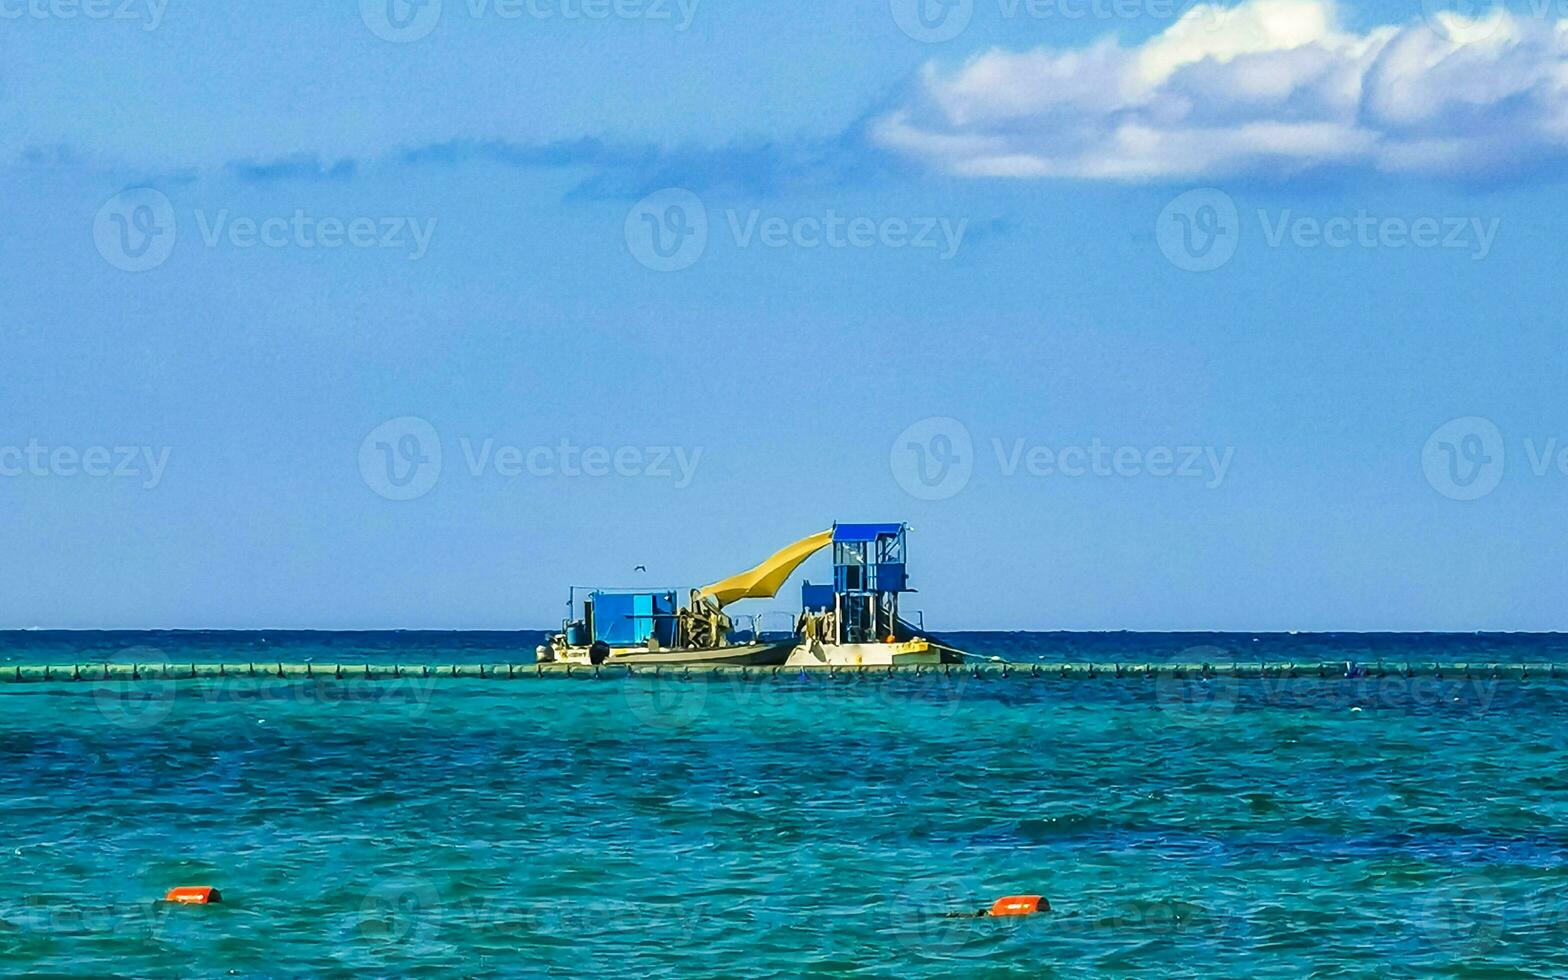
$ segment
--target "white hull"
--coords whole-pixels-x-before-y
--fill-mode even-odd
[[[847,644],[825,643],[815,640],[805,641],[796,646],[786,662],[786,666],[901,666],[934,665],[943,663],[940,651],[923,638],[899,643],[855,643]]]

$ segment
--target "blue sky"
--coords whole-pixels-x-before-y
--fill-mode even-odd
[[[0,169],[11,192],[0,214],[0,501],[0,626],[74,627],[516,628],[557,623],[569,584],[703,584],[835,520],[909,520],[914,601],[934,627],[1017,629],[1561,629],[1568,397],[1563,394],[1565,55],[1555,9],[1541,4],[1454,18],[1431,5],[1283,0],[1179,9],[1154,0],[1047,8],[959,0],[931,41],[912,36],[904,3],[536,3],[510,19],[476,0],[398,9],[422,36],[390,41],[380,2],[132,3],[100,18],[50,0],[12,0],[0,14]]]

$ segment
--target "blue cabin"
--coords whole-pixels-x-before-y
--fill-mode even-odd
[[[908,585],[906,570],[906,545],[907,525],[900,523],[836,524],[833,530],[833,583],[829,585],[802,584],[803,608],[810,613],[835,612],[837,624],[837,641],[841,643],[879,642],[899,633],[898,597],[901,593],[913,591]]]
[[[677,645],[678,621],[678,605],[675,591],[636,592],[598,590],[590,593],[584,608],[586,623],[594,641],[601,641],[614,648],[646,645],[650,638],[655,638],[661,647],[669,648]]]

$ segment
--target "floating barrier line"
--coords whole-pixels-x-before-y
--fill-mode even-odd
[[[976,663],[889,666],[823,665],[802,666],[554,664],[519,663],[429,664],[208,663],[7,665],[0,669],[0,683],[78,683],[142,681],[182,681],[215,679],[377,681],[409,678],[502,681],[554,678],[595,679],[714,676],[773,678],[879,676],[1020,679],[1118,679],[1131,681],[1161,679],[1295,679],[1348,680],[1428,678],[1444,680],[1510,679],[1568,679],[1568,664],[1507,662],[1439,663],[1350,663],[1342,662],[1173,663],[1167,662]]]

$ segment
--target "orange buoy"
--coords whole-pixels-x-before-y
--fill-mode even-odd
[[[179,904],[200,905],[221,903],[221,895],[215,888],[204,886],[175,887],[166,894],[165,901]]]
[[[1050,903],[1041,896],[1030,895],[1028,896],[1011,896],[998,899],[991,907],[988,914],[993,917],[1026,916],[1042,911],[1050,912]]]

